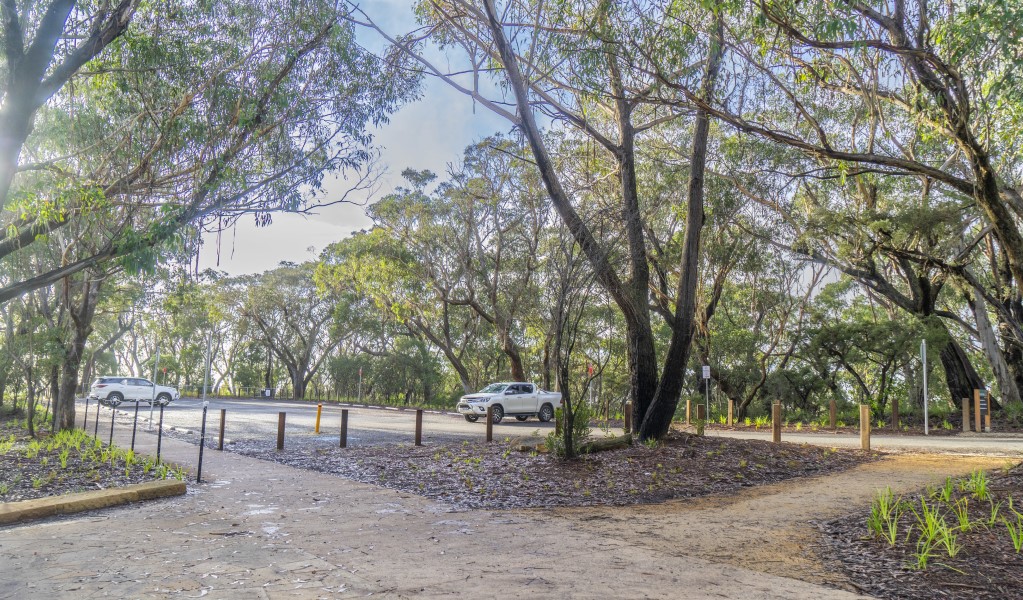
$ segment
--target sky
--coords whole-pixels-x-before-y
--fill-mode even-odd
[[[402,183],[401,173],[404,169],[429,170],[443,176],[449,164],[458,164],[465,147],[486,135],[511,129],[508,122],[472,102],[469,98],[435,78],[425,78],[420,100],[403,107],[391,117],[390,122],[374,131],[374,144],[381,153],[380,164],[386,171],[369,202],[381,197]],[[275,268],[281,261],[300,262],[315,259],[326,246],[370,225],[363,206],[345,204],[322,209],[317,215],[274,214],[272,226],[256,227],[252,219],[243,218],[236,227],[220,234],[205,236],[198,263],[199,270],[211,268],[233,275],[261,272]],[[392,35],[402,33],[415,27],[408,0],[369,0],[363,4],[364,10]],[[378,48],[383,44],[376,33],[362,32],[359,40],[369,48]],[[340,196],[349,186],[335,179],[324,184],[326,190]]]

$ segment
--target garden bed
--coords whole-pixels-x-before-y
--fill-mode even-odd
[[[885,598],[925,599],[940,598],[969,599],[1023,598],[1023,466],[1018,464],[988,474],[978,471],[968,478],[946,480],[945,485],[929,488],[921,493],[905,497],[881,493],[871,509],[820,524],[824,536],[823,557],[836,563],[853,584],[865,592]]]

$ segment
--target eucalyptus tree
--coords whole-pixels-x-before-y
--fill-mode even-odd
[[[115,258],[131,269],[152,266],[168,243],[179,243],[182,230],[192,226],[225,226],[246,213],[267,224],[273,211],[302,209],[312,203],[339,200],[315,195],[326,172],[338,170],[364,181],[369,160],[367,125],[379,123],[415,83],[400,73],[381,75],[382,64],[361,49],[335,3],[326,0],[287,5],[249,0],[175,2],[173,6],[125,0],[119,3],[54,0],[43,6],[5,2],[2,7],[4,20],[3,71],[6,90],[0,115],[4,134],[0,157],[1,260],[50,239],[46,236],[87,221],[91,232],[67,237],[92,242],[91,247],[26,279],[9,282],[0,292],[0,302]]]
[[[313,276],[318,265],[314,263],[293,264],[283,263],[278,268],[250,278],[244,303],[242,307],[243,324],[249,328],[248,334],[259,339],[286,369],[291,380],[293,396],[297,399],[305,398],[307,386],[346,334],[333,320],[335,302],[331,296],[318,290]]]
[[[1023,208],[1018,187],[1020,149],[1015,134],[1020,123],[1023,92],[1015,75],[1021,64],[1015,38],[1002,27],[1023,17],[1023,8],[1012,2],[929,3],[924,0],[900,0],[879,4],[851,1],[805,5],[793,0],[752,3],[726,24],[727,74],[734,83],[728,93],[705,99],[691,83],[674,77],[671,64],[660,64],[656,55],[647,56],[667,87],[685,95],[687,101],[742,131],[791,147],[821,162],[821,169],[847,173],[874,172],[909,177],[972,201],[1002,248],[1006,265],[1015,280],[1023,279],[1023,239],[1019,226]]]
[[[670,65],[649,54],[649,69],[657,73],[667,89],[685,96],[684,105],[700,107],[737,130],[794,150],[808,158],[780,170],[803,182],[829,177],[848,178],[864,188],[901,186],[906,196],[898,201],[906,205],[915,197],[922,222],[949,218],[948,205],[960,204],[961,239],[950,248],[913,250],[898,260],[911,261],[924,277],[948,282],[994,311],[1002,344],[999,358],[994,336],[987,334],[986,314],[974,315],[979,331],[961,322],[968,334],[979,336],[1008,399],[1016,400],[1021,382],[1019,360],[1023,353],[1019,281],[1023,270],[1023,203],[1020,196],[1020,149],[1017,133],[1023,108],[1017,75],[1021,61],[1014,37],[1002,25],[1018,21],[1022,13],[1018,3],[986,1],[959,3],[930,3],[923,0],[899,0],[881,4],[849,1],[806,5],[788,0],[748,4],[725,21],[726,75],[732,84],[719,96],[706,101],[690,82],[676,78]],[[979,383],[967,370],[950,378],[955,394]],[[945,354],[943,361],[963,362],[963,357]],[[666,104],[678,106],[677,98],[665,96]]]
[[[652,53],[672,60],[672,73],[691,82],[709,98],[715,94],[722,53],[718,34],[701,35],[687,24],[687,20],[718,22],[702,5],[668,2],[641,6],[615,3],[544,3],[512,0],[498,7],[493,1],[452,0],[420,3],[427,31],[391,39],[399,50],[415,58],[424,71],[440,77],[515,125],[523,133],[551,203],[581,248],[597,280],[623,313],[627,336],[631,395],[642,438],[659,437],[666,433],[677,404],[692,339],[700,230],[703,224],[703,185],[710,126],[706,113],[698,110],[692,122],[691,150],[686,194],[686,249],[672,297],[671,337],[659,362],[650,309],[650,270],[636,159],[641,133],[683,117],[681,111],[647,103],[661,86],[659,79],[636,67],[637,57]],[[580,204],[580,194],[568,187],[539,125],[538,115],[581,133],[610,158],[614,165],[616,206],[622,234],[610,240],[598,238]],[[428,36],[449,49],[461,49],[459,66],[471,74],[467,84],[436,67],[419,50],[419,41]],[[507,91],[508,99],[488,93],[494,85]]]
[[[816,362],[813,368],[820,369],[821,363],[817,359],[824,358],[846,375],[828,383],[830,387],[839,386],[854,393],[841,395],[858,402],[870,404],[876,417],[883,417],[889,402],[897,403],[900,397],[908,397],[915,408],[921,408],[911,391],[915,389],[920,371],[916,366],[920,338],[929,337],[932,342],[946,342],[946,333],[938,330],[928,331],[927,323],[914,316],[883,296],[874,292],[858,293],[853,279],[846,276],[840,281],[827,285],[809,307],[809,323],[800,351],[801,359]],[[828,368],[821,376],[828,376],[832,370]]]
[[[445,302],[439,299],[459,283],[442,279],[440,261],[450,260],[450,254],[444,246],[453,241],[448,229],[433,230],[436,220],[424,219],[415,245],[409,246],[410,238],[401,239],[384,228],[376,227],[330,246],[325,250],[317,274],[318,286],[334,295],[350,292],[372,300],[383,320],[396,322],[416,336],[427,340],[442,352],[446,360],[455,371],[465,394],[479,388],[484,370],[478,362],[486,355],[478,346],[483,325],[478,314],[468,307]],[[419,219],[419,215],[406,205],[405,209],[391,213],[394,219]],[[386,205],[398,202],[399,195],[407,198],[415,192],[398,190],[396,195],[382,201]],[[433,270],[433,279],[423,270],[428,267]],[[374,210],[390,211],[387,206],[377,206]]]

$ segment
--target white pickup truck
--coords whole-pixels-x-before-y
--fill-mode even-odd
[[[546,391],[531,383],[519,382],[502,382],[489,385],[479,392],[462,396],[456,408],[470,422],[476,422],[481,416],[485,417],[488,407],[492,408],[492,423],[498,423],[506,416],[513,416],[521,422],[535,415],[542,423],[553,420],[555,407],[561,405],[561,393]]]

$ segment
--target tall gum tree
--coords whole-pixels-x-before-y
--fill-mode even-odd
[[[317,195],[325,171],[342,171],[360,186],[370,181],[367,125],[379,124],[411,90],[415,82],[399,73],[381,76],[383,64],[357,46],[353,29],[333,2],[319,0],[288,7],[249,0],[175,3],[171,10],[159,3],[79,3],[56,0],[40,11],[3,2],[5,94],[0,112],[3,145],[0,150],[0,261],[48,239],[48,235],[88,218],[104,224],[105,232],[93,232],[96,249],[0,288],[0,302],[115,258],[131,269],[149,267],[188,227],[222,227],[247,214],[266,225],[274,211],[304,211],[311,205],[344,201],[345,197]]]
[[[660,437],[666,433],[678,401],[692,338],[700,231],[703,224],[703,185],[710,125],[706,114],[699,111],[694,120],[688,189],[685,255],[679,266],[679,285],[672,298],[675,316],[669,321],[672,333],[663,360],[659,362],[651,318],[648,250],[637,180],[636,139],[642,132],[680,118],[681,111],[650,109],[646,103],[660,83],[633,67],[633,56],[648,52],[665,52],[678,61],[672,73],[689,77],[704,94],[714,96],[722,53],[717,35],[694,36],[682,21],[695,14],[714,22],[702,9],[674,4],[656,7],[657,15],[630,13],[628,8],[603,4],[595,8],[560,5],[556,8],[527,2],[508,2],[499,9],[491,0],[421,3],[429,34],[444,45],[463,48],[475,77],[467,86],[441,71],[418,51],[419,34],[389,40],[417,60],[424,71],[440,77],[520,128],[554,207],[580,247],[597,279],[623,314],[627,334],[631,395],[642,438]],[[623,241],[621,248],[597,238],[560,176],[537,119],[537,113],[581,131],[615,160]],[[498,64],[501,70],[498,86],[507,86],[515,111],[481,91],[482,72]]]

